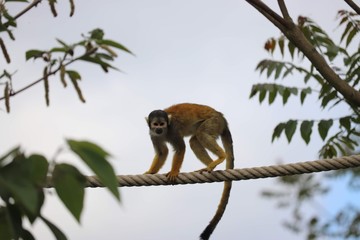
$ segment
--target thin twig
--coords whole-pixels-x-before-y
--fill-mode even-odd
[[[271,22],[281,30],[284,31],[286,30],[287,23],[286,22],[283,18],[271,9],[265,4],[260,0],[246,0],[247,2],[255,8],[262,14]]]
[[[17,19],[27,12],[32,8],[37,6],[37,4],[38,4],[43,0],[35,0],[30,4],[23,10],[14,16],[14,19]]]
[[[284,0],[278,0],[278,4],[283,16],[286,21],[292,22],[292,20],[289,14],[285,3]]]
[[[351,0],[344,0],[356,13],[360,15],[360,7],[355,3]]]
[[[90,50],[84,54],[76,58],[75,58],[64,64],[60,64],[56,69],[49,72],[47,72],[49,73],[45,76],[48,77],[55,74],[59,71],[60,71],[62,65],[65,66],[67,66],[72,63],[86,56],[90,55],[96,51],[97,49],[95,48],[91,50]],[[44,76],[26,86],[17,91],[11,92],[10,97],[12,97],[30,88],[44,80]],[[5,99],[5,96],[1,97],[0,96],[0,101]]]

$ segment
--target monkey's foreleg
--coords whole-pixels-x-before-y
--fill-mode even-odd
[[[154,174],[158,172],[164,164],[166,159],[168,155],[168,149],[165,144],[162,146],[158,148],[154,148],[156,149],[156,154],[149,169],[145,174]]]
[[[184,158],[185,150],[186,149],[182,149],[180,150],[176,150],[174,154],[171,171],[166,175],[168,178],[170,182],[174,182],[176,178],[179,174],[182,163]]]

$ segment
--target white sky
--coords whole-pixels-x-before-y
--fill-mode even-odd
[[[233,137],[236,163],[236,168],[270,165],[277,161],[292,162],[316,159],[321,144],[317,132],[313,133],[311,145],[306,146],[297,132],[289,146],[284,138],[271,144],[272,129],[278,122],[293,119],[320,118],[330,116],[326,111],[319,111],[319,102],[310,99],[300,108],[299,99],[290,99],[290,104],[284,108],[279,98],[273,106],[248,99],[252,84],[266,80],[255,71],[256,64],[268,55],[262,48],[268,37],[279,36],[279,31],[245,1],[235,0],[220,1],[210,0],[183,1],[167,0],[107,1],[77,0],[75,16],[69,19],[69,1],[58,1],[58,18],[52,18],[46,1],[17,21],[19,27],[14,33],[17,41],[11,42],[5,38],[13,63],[7,67],[0,57],[1,69],[5,68],[10,71],[18,70],[13,85],[18,89],[41,76],[42,62],[25,62],[24,52],[29,49],[49,49],[56,44],[55,37],[70,43],[80,40],[80,35],[96,28],[104,29],[105,37],[121,42],[137,55],[121,54],[114,64],[125,73],[113,71],[106,75],[98,66],[81,64],[74,66],[82,76],[81,88],[88,103],[81,104],[72,88],[63,89],[57,77],[50,81],[50,108],[45,106],[43,87],[41,84],[11,99],[11,115],[1,111],[1,130],[0,149],[2,153],[19,144],[29,153],[37,152],[51,158],[59,147],[64,144],[64,138],[86,139],[96,142],[113,154],[113,165],[117,174],[139,174],[147,171],[153,157],[153,151],[144,117],[153,109],[161,109],[180,102],[194,102],[209,105],[224,113],[229,122]],[[51,190],[42,213],[59,226],[70,239],[130,239],[134,240],[153,239],[196,239],[213,215],[220,199],[223,183],[185,186],[160,187],[121,188],[122,204],[117,203],[107,191],[102,189],[87,189],[85,205],[81,225],[77,225],[70,214],[54,196]],[[222,220],[213,234],[213,239],[301,239],[285,230],[280,226],[287,213],[275,208],[274,202],[260,198],[260,191],[274,185],[274,179],[238,182],[234,182],[230,201]],[[347,7],[343,1],[311,0],[289,1],[289,11],[295,20],[299,14],[311,17],[320,24],[330,33],[335,33],[334,21],[337,10]],[[185,158],[182,171],[192,171],[201,168],[201,164],[188,148]],[[36,223],[34,229],[37,239],[53,239],[52,235],[43,224]],[[91,174],[76,158],[69,154],[62,154],[59,159],[71,162],[82,168],[84,173]],[[303,79],[294,77],[283,84],[294,85]],[[16,13],[24,4],[9,4],[11,10]],[[168,160],[161,172],[169,171],[171,161]],[[340,109],[333,114],[343,115],[344,110]],[[276,1],[265,1],[271,4]]]

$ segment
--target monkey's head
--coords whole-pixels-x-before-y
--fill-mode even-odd
[[[153,110],[146,119],[149,127],[151,137],[164,137],[167,135],[168,129],[169,124],[170,126],[171,115],[168,115],[165,111],[161,110]]]

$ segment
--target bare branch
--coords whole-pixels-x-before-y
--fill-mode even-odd
[[[284,0],[278,0],[278,4],[282,13],[283,16],[285,20],[289,21],[293,21],[292,20],[289,14],[286,6]]]
[[[78,60],[84,56],[80,56],[80,57],[74,59],[65,64],[61,65],[57,68],[54,70],[49,72],[45,75],[37,80],[22,88],[21,89],[10,93],[10,97],[13,97],[18,94],[26,90],[43,81],[44,81],[45,77],[48,77],[55,74],[59,71],[60,71],[61,67],[62,66],[66,66]],[[0,96],[0,101],[4,100],[5,98],[5,96],[1,97]]]
[[[34,7],[35,7],[43,0],[35,0],[24,9],[13,17],[14,20],[15,18],[15,20],[19,18],[30,10]],[[3,24],[7,28],[10,23],[10,21],[7,22]]]
[[[30,4],[23,10],[14,16],[14,19],[17,19],[27,12],[34,7],[35,7],[43,0],[35,0]]]
[[[360,7],[355,3],[351,0],[344,0],[356,13],[360,15]]]
[[[287,25],[284,19],[279,15],[271,9],[260,0],[246,0],[247,2],[255,8],[271,22],[281,30],[285,30]]]
[[[51,71],[50,71],[45,75],[37,80],[24,87],[19,90],[12,92],[11,91],[10,97],[12,97],[26,90],[43,81],[44,81],[45,78],[43,77],[48,77],[55,74],[59,71],[61,70],[61,68],[71,64],[76,61],[86,56],[93,54],[98,49],[95,48],[88,50],[86,53],[76,58],[75,58],[64,64],[63,63],[59,64],[59,65],[55,70]],[[5,99],[5,96],[1,97],[0,96],[0,101]]]

